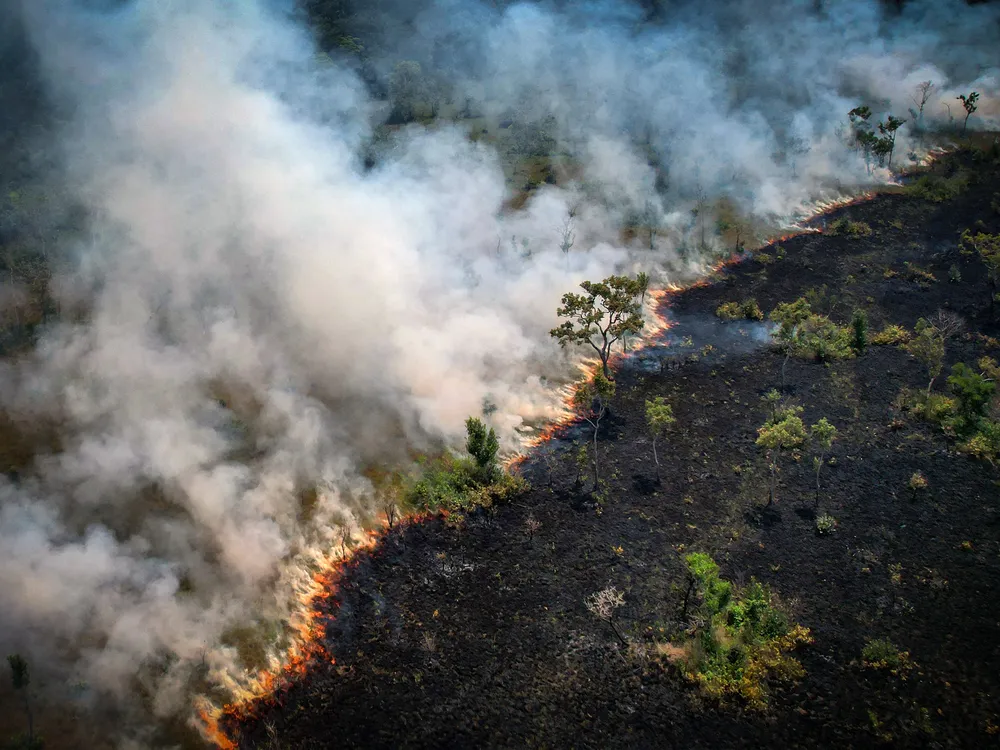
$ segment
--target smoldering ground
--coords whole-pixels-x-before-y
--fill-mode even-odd
[[[493,402],[495,424],[513,446],[518,425],[558,413],[558,396],[549,383],[573,372],[548,336],[560,295],[586,278],[646,269],[662,280],[688,277],[706,262],[694,209],[726,199],[763,217],[792,216],[811,197],[876,180],[844,140],[844,112],[865,99],[879,111],[906,106],[913,84],[932,77],[940,88],[927,117],[941,121],[952,92],[977,87],[984,96],[975,127],[992,124],[997,72],[988,58],[997,10],[916,2],[898,19],[883,19],[873,3],[789,3],[782,14],[769,4],[731,3],[710,11],[686,4],[647,25],[627,2],[568,7],[516,3],[498,11],[473,2],[429,4],[385,44],[395,52],[370,60],[387,77],[400,60],[416,60],[446,83],[450,99],[495,118],[550,128],[552,156],[572,165],[561,184],[544,186],[518,211],[506,210],[505,150],[471,140],[462,119],[398,128],[365,164],[384,111],[346,61],[318,56],[311,38],[280,3],[192,1],[115,3],[36,1],[16,6],[54,119],[37,181],[61,185],[50,210],[79,205],[87,218],[73,231],[45,236],[61,253],[51,287],[64,313],[49,315],[31,352],[5,364],[0,376],[3,411],[25,434],[40,435],[35,457],[0,486],[0,647],[27,655],[49,699],[116,715],[117,740],[157,746],[156,720],[189,716],[195,692],[222,703],[278,653],[302,583],[337,544],[340,527],[356,529],[373,514],[365,468],[405,463],[410,454],[459,440],[464,418]],[[622,229],[639,214],[657,228],[655,242],[629,241]],[[570,221],[572,250],[560,251],[560,229]],[[920,146],[903,134],[899,152]]]

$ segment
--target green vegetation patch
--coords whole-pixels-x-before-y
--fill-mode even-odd
[[[860,221],[854,221],[850,220],[845,217],[841,217],[830,223],[826,233],[837,236],[845,236],[854,239],[870,236],[873,230],[868,223]]]
[[[451,512],[466,511],[478,506],[486,507],[518,497],[529,489],[528,482],[521,477],[507,473],[499,465],[497,459],[499,446],[495,431],[476,418],[471,417],[466,421],[468,458],[447,452],[436,458],[422,461],[420,475],[404,491],[404,503],[415,510],[430,511],[443,510]]]
[[[936,175],[924,175],[910,185],[904,188],[904,193],[910,196],[936,203],[952,200],[961,195],[968,188],[969,180],[965,174],[959,173],[951,177],[947,178]]]
[[[750,298],[740,302],[730,302],[724,303],[716,309],[716,316],[723,320],[729,321],[738,320],[746,320],[761,321],[765,318],[755,298]]]
[[[809,631],[798,625],[793,625],[768,586],[752,578],[748,585],[739,589],[720,577],[718,565],[708,554],[692,553],[685,558],[689,579],[685,610],[694,592],[700,600],[695,612],[697,624],[680,644],[661,649],[682,669],[685,676],[699,687],[704,695],[718,699],[737,697],[754,709],[763,709],[767,705],[769,680],[798,679],[805,673],[801,664],[788,653],[800,644],[812,642]]]

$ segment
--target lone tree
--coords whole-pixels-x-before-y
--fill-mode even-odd
[[[593,429],[593,452],[594,488],[597,489],[599,481],[598,440],[600,423],[607,412],[609,404],[615,393],[615,384],[601,373],[596,373],[592,380],[578,385],[573,396],[572,403],[582,417]]]
[[[28,728],[26,748],[33,749],[40,746],[35,740],[33,729],[33,716],[31,710],[29,693],[30,677],[27,661],[19,654],[10,654],[7,658],[11,671],[13,689],[21,695],[27,719]]]
[[[495,481],[500,471],[497,459],[499,448],[499,442],[494,428],[488,428],[483,421],[475,417],[469,417],[466,421],[467,438],[466,449],[475,461],[481,480],[488,483]]]
[[[615,634],[624,646],[629,644],[617,627],[615,620],[616,611],[624,605],[624,594],[614,586],[610,586],[589,596],[585,603],[588,610],[599,619],[608,623]]]
[[[757,445],[767,449],[770,472],[770,481],[768,507],[776,500],[776,487],[778,463],[784,451],[799,447],[805,442],[807,435],[805,427],[799,414],[803,411],[801,407],[792,407],[777,410],[776,414],[758,429]]]
[[[793,352],[801,343],[801,325],[808,320],[812,314],[810,305],[804,298],[800,298],[793,302],[780,304],[770,313],[770,318],[780,326],[776,335],[786,356],[781,368],[782,380],[782,392],[786,389],[786,370],[788,362]]]
[[[645,273],[641,273],[634,279],[624,276],[611,276],[598,283],[586,281],[580,285],[586,294],[566,293],[562,298],[562,305],[557,311],[558,316],[568,319],[558,327],[551,330],[550,335],[557,339],[562,347],[572,344],[589,344],[600,357],[604,377],[609,380],[614,379],[608,364],[614,344],[631,334],[638,334],[644,325],[641,314],[642,301],[648,288],[649,278]]]
[[[652,400],[645,400],[645,412],[647,427],[652,439],[653,455],[656,468],[657,481],[660,481],[660,467],[656,449],[657,441],[676,420],[673,414],[672,407],[666,401],[664,397],[657,397]]]
[[[967,96],[965,95],[960,95],[956,98],[961,101],[966,112],[965,118],[963,122],[963,136],[966,132],[969,117],[978,109],[977,103],[979,98],[979,93],[974,91]]]
[[[878,129],[881,136],[878,147],[879,152],[887,155],[887,165],[890,169],[893,155],[897,130],[907,121],[895,117],[890,114],[887,118],[886,122],[879,122]]]
[[[686,620],[692,594],[698,592],[701,596],[701,609],[706,621],[711,621],[712,617],[723,609],[729,602],[732,592],[732,588],[730,583],[719,577],[719,568],[716,562],[708,555],[704,553],[690,553],[685,558],[685,563],[687,570],[688,582],[683,603],[682,614],[682,620]]]
[[[934,382],[941,372],[945,351],[945,341],[941,331],[924,319],[920,317],[915,328],[916,335],[904,346],[905,350],[917,359],[927,368],[930,378],[926,391],[926,396],[929,397]]]
[[[918,128],[922,128],[924,122],[923,117],[924,109],[933,94],[935,86],[933,82],[928,80],[918,84],[913,95],[911,95],[911,99],[917,107],[909,110]]]
[[[817,447],[818,455],[814,457],[814,465],[816,472],[816,504],[818,507],[820,490],[820,473],[828,453],[837,437],[838,429],[824,417],[811,427],[810,434]]]
[[[997,296],[997,286],[1000,279],[1000,234],[989,234],[981,232],[974,235],[967,229],[962,232],[960,246],[963,254],[977,254],[986,267],[985,279],[990,291],[990,308],[992,313]]]
[[[864,310],[860,309],[856,309],[852,315],[851,326],[851,346],[854,350],[856,354],[860,356],[866,349],[868,341],[868,317]]]

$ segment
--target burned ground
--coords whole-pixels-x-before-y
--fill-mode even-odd
[[[670,297],[668,315],[677,322],[660,345],[622,367],[611,414],[602,427],[599,456],[610,491],[600,504],[576,486],[575,450],[582,429],[572,427],[535,451],[520,469],[532,481],[532,491],[509,506],[398,528],[353,564],[330,607],[327,645],[337,664],[317,664],[233,730],[240,747],[631,747],[838,746],[987,747],[999,743],[1000,637],[1000,502],[997,468],[962,455],[941,432],[895,413],[893,402],[903,387],[927,384],[921,365],[895,346],[871,346],[860,358],[825,364],[796,359],[788,366],[788,390],[809,424],[825,416],[841,430],[816,499],[810,451],[784,462],[775,504],[767,508],[766,467],[754,440],[766,414],[759,397],[780,384],[781,355],[768,346],[758,324],[718,321],[713,312],[720,303],[755,297],[765,311],[826,284],[815,303],[843,324],[857,306],[869,312],[873,333],[888,322],[909,326],[943,308],[966,319],[966,332],[948,343],[947,364],[1000,354],[984,336],[996,336],[981,264],[957,249],[960,231],[981,221],[993,232],[1000,227],[993,196],[1000,188],[995,168],[960,155],[944,160],[942,171],[963,168],[979,176],[957,200],[937,205],[905,195],[884,195],[840,212],[872,226],[872,235],[855,239],[822,233],[802,234],[717,274],[712,283]],[[649,657],[650,647],[680,630],[683,551],[709,551],[736,583],[755,577],[775,587],[816,641],[798,652],[807,675],[796,684],[776,686],[767,712],[703,702],[675,669]],[[672,402],[677,421],[661,445],[662,481],[657,482],[643,415],[645,399],[659,395]],[[863,669],[860,651],[867,640],[882,636],[909,652],[916,665],[908,676]],[[583,605],[586,597],[610,584],[625,592],[624,644]],[[818,511],[836,517],[838,530],[822,537],[814,529]],[[915,470],[927,476],[929,489],[915,500],[906,484]],[[953,264],[962,280],[949,281]]]

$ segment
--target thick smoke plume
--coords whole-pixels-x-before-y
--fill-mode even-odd
[[[997,125],[996,9],[916,2],[894,19],[869,2],[679,3],[651,24],[628,2],[587,3],[572,9],[529,3],[497,8],[468,0],[430,2],[384,42],[394,53],[371,61],[388,82],[398,62],[412,59],[437,78],[445,105],[544,136],[568,177],[534,191],[522,209],[509,209],[504,150],[470,140],[466,124],[409,125],[381,138],[386,110],[346,62],[318,54],[306,30],[273,3],[182,0],[109,3],[32,0],[19,8],[58,119],[58,138],[46,147],[68,200],[85,208],[86,228],[54,239],[73,262],[51,282],[62,310],[42,331],[34,351],[0,370],[2,410],[46,445],[26,471],[0,483],[0,648],[27,654],[53,698],[119,714],[120,742],[157,743],[147,718],[188,717],[196,690],[220,701],[245,679],[254,651],[276,651],[308,567],[338,544],[340,528],[357,529],[371,514],[366,467],[404,464],[409,454],[456,441],[465,417],[495,403],[494,421],[513,446],[516,427],[554,414],[558,399],[547,378],[565,377],[568,365],[548,336],[560,295],[585,279],[646,268],[662,279],[691,275],[704,260],[694,208],[728,204],[768,221],[793,217],[809,200],[877,179],[846,144],[845,113],[860,102],[904,116],[916,83],[933,79],[939,92],[925,113],[928,127],[959,115],[955,94],[976,88],[984,97],[972,127]],[[622,230],[638,220],[658,227],[653,244]],[[575,240],[568,255],[560,251],[560,229],[570,224]],[[897,154],[920,148],[917,138],[903,133]]]

